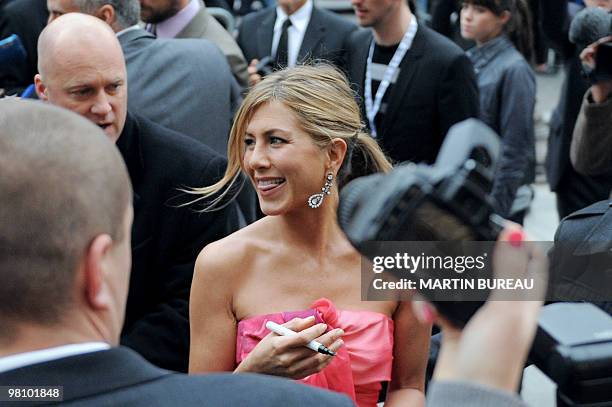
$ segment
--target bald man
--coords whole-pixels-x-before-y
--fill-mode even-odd
[[[55,386],[43,395],[42,403],[63,402],[72,406],[182,406],[264,406],[348,407],[353,404],[346,397],[285,380],[255,375],[226,375],[186,376],[156,368],[130,349],[117,346],[124,314],[130,266],[130,228],[132,220],[132,198],[127,171],[120,155],[102,131],[77,115],[59,108],[31,101],[1,100],[0,105],[0,196],[4,197],[0,210],[0,282],[0,385],[20,390],[26,386]],[[7,387],[0,390],[0,400],[7,401]],[[27,400],[19,399],[18,405],[33,405]]]
[[[204,246],[239,229],[237,206],[233,202],[220,211],[199,213],[203,204],[189,204],[195,197],[182,191],[186,188],[211,185],[222,175],[226,164],[224,159],[201,143],[164,128],[127,111],[126,70],[121,48],[112,29],[100,19],[79,13],[70,13],[58,18],[44,29],[39,39],[39,73],[35,78],[36,91],[40,99],[76,112],[100,127],[117,146],[127,166],[134,191],[134,222],[132,230],[132,271],[124,326],[121,341],[158,366],[177,371],[187,371],[189,344],[188,301],[195,259]]]
[[[138,26],[140,11],[140,0],[48,0],[49,22],[66,13],[77,12],[88,14],[99,18],[106,22],[115,32],[124,53],[129,83],[128,92],[128,109],[144,116],[154,122],[200,141],[226,158],[228,136],[234,111],[241,101],[240,87],[232,75],[227,61],[217,46],[205,39],[159,39]]]

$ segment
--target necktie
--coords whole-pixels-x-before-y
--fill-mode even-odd
[[[290,20],[288,17],[283,23],[282,30],[276,53],[276,63],[277,69],[281,69],[287,67],[288,61],[288,28],[292,25]]]

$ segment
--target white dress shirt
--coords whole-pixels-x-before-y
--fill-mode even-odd
[[[296,63],[303,39],[311,17],[313,6],[312,0],[307,0],[303,6],[289,16],[278,6],[276,9],[276,20],[274,25],[274,29],[271,52],[270,56],[275,56],[276,54],[282,31],[282,26],[285,20],[289,17],[292,24],[287,30],[288,36],[288,50],[287,67],[293,67]]]
[[[0,357],[0,373],[31,365],[50,361],[76,355],[110,349],[110,345],[103,342],[87,342],[85,343],[72,344],[55,347]]]

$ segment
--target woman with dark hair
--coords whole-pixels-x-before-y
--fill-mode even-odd
[[[496,170],[492,194],[496,204],[496,212],[521,224],[527,207],[517,213],[512,207],[517,198],[517,191],[524,192],[524,198],[528,203],[532,194],[528,186],[534,179],[535,156],[534,123],[533,117],[536,93],[535,76],[528,62],[532,54],[532,45],[529,10],[525,0],[466,0],[462,2],[461,15],[461,31],[464,38],[474,40],[478,45],[467,52],[475,68],[480,94],[480,118],[501,136],[502,148],[499,163]]]
[[[302,380],[306,383],[347,394],[360,406],[376,406],[383,382],[390,382],[385,405],[424,406],[424,380],[431,326],[417,323],[409,304],[392,301],[361,302],[361,256],[351,245],[338,225],[336,214],[339,190],[353,178],[391,169],[390,164],[374,139],[364,132],[359,109],[346,78],[338,70],[326,65],[294,67],[273,73],[250,90],[238,112],[229,138],[227,171],[217,184],[196,191],[205,198],[221,192],[220,203],[227,188],[238,181],[241,171],[247,175],[257,192],[261,209],[267,216],[229,236],[204,248],[197,260],[190,300],[191,349],[190,372],[227,371],[268,373]],[[312,336],[338,354],[332,357],[318,354],[302,346],[291,349],[287,345],[288,337],[277,337],[265,327],[268,321],[292,326],[309,334],[321,329]],[[294,317],[311,319],[295,322]]]

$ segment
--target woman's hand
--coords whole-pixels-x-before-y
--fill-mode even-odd
[[[262,76],[257,73],[257,65],[260,61],[257,59],[253,59],[250,63],[247,69],[249,77],[249,86],[252,87],[256,85],[263,80]]]
[[[490,299],[471,319],[463,330],[457,329],[437,313],[431,304],[423,302],[414,302],[415,313],[422,322],[435,322],[443,328],[442,345],[434,374],[435,380],[456,380],[473,382],[512,392],[516,392],[528,350],[535,334],[539,312],[543,301],[533,301],[533,297],[544,298],[548,265],[546,255],[528,242],[522,241],[522,232],[516,225],[506,229],[500,237],[501,241],[509,241],[509,243],[497,244],[494,255],[495,276],[519,278],[534,278],[534,289],[539,290],[537,294],[530,293],[527,300],[504,301],[496,299],[500,293],[492,292]]]
[[[314,339],[335,352],[344,344],[341,338],[344,333],[341,329],[335,329],[325,333],[327,326],[323,324],[314,324],[314,317],[309,317],[304,319],[296,318],[282,325],[298,333],[296,335],[286,336],[280,336],[272,332],[264,337],[235,370],[235,373],[253,372],[279,376],[295,379],[300,379],[321,371],[333,360],[332,356],[322,355],[304,346]]]
[[[612,41],[612,36],[609,36],[602,38],[586,47],[580,54],[580,58],[583,64],[591,69],[595,69],[595,56],[600,45]],[[591,94],[595,103],[604,103],[612,92],[612,81],[608,80],[603,81],[598,81],[591,86]]]

